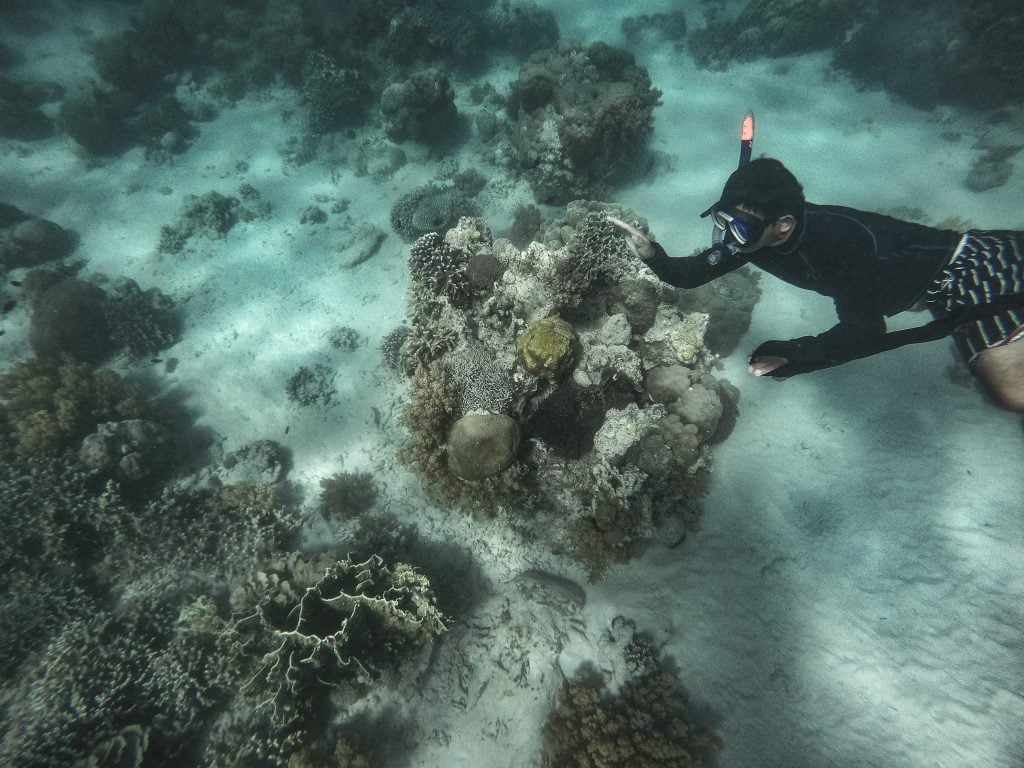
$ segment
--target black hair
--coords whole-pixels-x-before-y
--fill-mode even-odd
[[[802,187],[794,175],[779,161],[773,158],[763,157],[753,160],[732,173],[724,186],[721,197],[721,204],[727,208],[742,205],[772,221],[786,215],[792,215],[799,220],[803,218],[805,201]]]

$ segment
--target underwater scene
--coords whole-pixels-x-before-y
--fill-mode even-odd
[[[1024,761],[1024,12],[1017,0],[654,0],[631,4],[578,0],[0,0],[0,767],[435,768],[1022,768]]]

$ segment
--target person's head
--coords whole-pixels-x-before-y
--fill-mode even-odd
[[[752,217],[751,228],[757,234],[756,238],[742,244],[740,251],[749,252],[768,246],[781,244],[793,233],[804,214],[804,199],[802,186],[791,172],[779,161],[773,158],[758,158],[739,168],[731,174],[724,187],[719,202],[712,207],[711,212],[731,212],[740,216]]]

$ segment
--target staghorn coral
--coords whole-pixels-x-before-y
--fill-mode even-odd
[[[565,257],[559,261],[556,270],[556,285],[554,295],[555,305],[565,309],[578,307],[583,298],[593,287],[612,284],[622,277],[625,271],[622,266],[632,258],[623,239],[605,219],[606,213],[592,210],[576,223],[565,247]]]
[[[436,361],[417,368],[410,384],[409,395],[409,405],[403,413],[403,420],[411,438],[399,453],[399,458],[404,462],[411,465],[424,479],[447,474],[444,460],[443,441],[455,419],[457,392],[454,382],[442,364]]]
[[[446,353],[454,349],[458,341],[458,334],[453,330],[437,324],[417,324],[402,344],[402,356],[406,372],[411,372],[440,358]]]
[[[484,345],[477,343],[471,343],[443,357],[443,362],[455,385],[457,393],[457,413],[462,414],[477,410],[499,413],[505,412],[512,404],[514,396],[513,382],[509,373]]]
[[[406,367],[402,350],[405,343],[412,331],[408,326],[402,325],[396,327],[382,338],[379,347],[384,365],[389,369],[396,372],[405,372]]]

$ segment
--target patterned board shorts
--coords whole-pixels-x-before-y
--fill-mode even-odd
[[[926,303],[937,317],[963,307],[976,307],[1017,295],[1021,295],[1021,307],[1008,309],[965,324],[957,330],[953,337],[961,354],[967,363],[973,365],[980,351],[1024,339],[1024,232],[1010,231],[972,230],[965,233],[950,259],[926,293]]]

